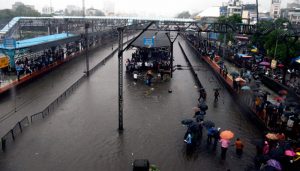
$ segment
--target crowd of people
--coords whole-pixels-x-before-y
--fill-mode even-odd
[[[275,102],[268,101],[268,97],[269,93],[259,89],[259,85],[250,88],[253,92],[254,110],[268,128],[270,132],[261,139],[254,143],[257,149],[257,154],[255,158],[255,165],[257,170],[268,170],[271,165],[274,170],[275,164],[273,163],[278,163],[276,170],[290,170],[290,168],[299,168],[300,152],[300,121],[299,117],[300,111],[300,107],[298,101],[291,102],[285,99],[289,91],[283,90],[276,92],[281,95],[275,98],[274,97]],[[253,79],[258,79],[260,74],[263,74],[269,77],[280,82],[282,73],[282,63],[277,70],[269,70],[269,65],[265,66],[260,66],[258,63],[250,65],[242,71],[248,71],[241,73],[236,73],[237,76],[232,75],[233,77],[233,85],[235,91],[239,92],[243,84],[236,80],[238,77],[248,83]],[[299,72],[295,69],[289,71],[287,85],[294,88],[295,92],[297,93],[296,88],[299,83]],[[202,55],[206,55],[210,56],[211,60],[215,60],[217,54],[214,48],[204,48],[199,47],[199,51]],[[217,129],[213,127],[207,130],[208,137],[207,142],[213,142],[214,146],[218,139],[215,133],[219,134]],[[226,78],[228,74],[227,68],[224,63],[218,62],[220,69],[220,74]],[[222,159],[226,154],[226,149],[229,143],[226,139],[221,144]],[[239,146],[236,149],[237,154],[240,154]],[[254,84],[259,84],[260,81],[254,80]],[[204,97],[207,95],[202,92],[200,96]],[[197,41],[190,40],[195,45]],[[239,144],[240,139],[236,141]],[[246,64],[242,65],[246,67]]]
[[[163,79],[165,74],[170,74],[170,58],[169,51],[164,50],[160,49],[155,50],[151,49],[145,49],[139,48],[132,54],[132,58],[131,59],[127,59],[125,64],[126,68],[126,71],[132,75],[135,81],[137,81],[139,76],[144,75],[146,76],[141,78],[145,81],[147,85],[151,85],[152,80],[156,74],[157,78]]]
[[[79,51],[79,47],[74,45],[68,45],[68,47],[65,52],[64,49],[58,47],[54,49],[49,49],[45,50],[42,52],[37,53],[33,55],[26,56],[22,56],[16,59],[15,64],[16,70],[16,74],[19,81],[20,77],[25,74],[32,74],[32,73],[40,70],[43,68],[47,67],[52,64],[63,60],[64,60],[65,53],[67,57],[68,56]]]
[[[64,56],[64,52],[63,49],[58,49],[60,50],[52,51],[50,50],[44,51],[42,55],[33,57],[31,58],[26,57],[22,58],[18,58],[15,62],[16,66],[16,70],[18,79],[19,80],[21,75],[24,74],[31,74],[31,73],[39,70],[50,65],[55,62],[63,60]]]

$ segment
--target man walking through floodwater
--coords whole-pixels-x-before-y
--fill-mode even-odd
[[[219,92],[218,89],[216,89],[214,94],[215,100],[216,101],[218,101],[219,96]]]

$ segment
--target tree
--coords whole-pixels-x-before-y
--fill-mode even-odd
[[[178,18],[190,18],[191,16],[191,15],[188,11],[184,11],[180,13],[175,17]]]
[[[24,5],[21,5],[17,7],[15,11],[15,16],[25,16],[34,17],[38,17],[42,15],[38,12],[39,11],[34,10],[31,8]]]
[[[105,16],[104,12],[100,10],[96,9],[95,16]]]

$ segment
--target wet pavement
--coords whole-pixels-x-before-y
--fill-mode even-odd
[[[178,70],[174,72],[173,79],[167,82],[156,83],[150,88],[140,81],[135,85],[130,75],[125,75],[124,82],[124,132],[120,134],[117,130],[118,126],[117,63],[117,56],[109,60],[104,67],[100,68],[87,80],[45,120],[34,122],[10,147],[5,154],[0,155],[0,170],[26,171],[53,170],[59,171],[78,170],[100,170],[115,171],[132,170],[132,160],[139,158],[146,158],[159,167],[163,171],[205,170],[214,171],[223,171],[229,169],[233,171],[240,171],[250,167],[253,163],[252,159],[255,154],[255,147],[249,142],[260,137],[260,131],[255,127],[255,123],[250,122],[245,115],[241,113],[231,96],[209,69],[192,51],[182,39],[178,38],[174,45],[175,64],[187,65],[177,42],[180,41],[193,66],[199,66],[197,74],[208,94],[207,103],[209,108],[205,119],[214,121],[219,128],[231,130],[244,141],[245,147],[244,156],[240,159],[236,156],[234,147],[230,147],[226,161],[220,161],[220,147],[215,151],[206,142],[205,132],[201,143],[193,154],[187,154],[183,138],[186,128],[180,124],[181,120],[193,117],[193,107],[197,105],[198,92],[191,74],[189,70]],[[221,87],[221,99],[217,102],[213,102],[213,89],[217,87]],[[124,60],[130,56],[133,51],[126,51],[124,55]],[[171,89],[172,93],[167,92]]]
[[[25,117],[37,113],[41,111],[45,108],[55,99],[83,75],[86,68],[84,55],[81,55],[66,63],[58,67],[54,70],[27,84],[19,88],[11,89],[8,95],[0,98],[0,135],[1,137],[15,125],[19,121]],[[90,68],[92,68],[101,61],[112,52],[112,44],[108,45],[101,45],[100,47],[93,50],[89,53]],[[117,46],[117,43],[114,41],[114,50]],[[124,43],[128,39],[124,38]]]

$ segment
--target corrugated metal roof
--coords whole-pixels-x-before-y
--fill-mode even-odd
[[[0,49],[19,49],[34,46],[40,44],[46,43],[63,39],[75,36],[77,35],[72,34],[62,33],[60,34],[56,34],[52,35],[44,36],[28,39],[17,41],[16,42],[16,47],[14,48],[7,48],[2,44],[0,44]]]

